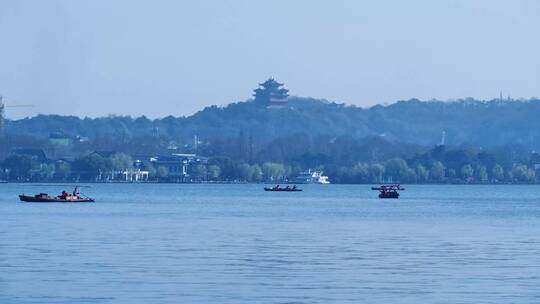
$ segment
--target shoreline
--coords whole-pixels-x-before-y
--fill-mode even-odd
[[[215,181],[193,182],[171,182],[149,181],[125,182],[127,181],[5,181],[0,181],[0,185],[5,184],[42,184],[46,185],[51,184],[63,184],[61,185],[74,184],[160,184],[195,185],[199,184],[210,185],[268,185],[291,185],[294,183],[276,182],[254,182],[232,181]],[[470,186],[501,186],[508,185],[506,186],[517,185],[540,185],[540,183],[399,183],[401,185],[409,185],[407,186],[416,185],[425,186],[434,185],[438,186],[443,185]],[[314,184],[304,184],[298,183],[294,185],[318,185],[322,187],[333,185],[372,185],[399,184],[397,183],[378,183],[348,183]]]

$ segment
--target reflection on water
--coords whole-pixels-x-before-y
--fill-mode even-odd
[[[43,191],[31,185],[1,184],[0,190],[0,303],[426,303],[539,303],[540,297],[540,188],[533,186],[409,186],[400,200],[379,200],[369,186],[309,185],[301,193],[267,193],[258,185],[94,185],[85,192],[99,200],[94,204],[25,204],[17,202],[17,194]],[[53,187],[46,190],[52,193],[63,189]]]

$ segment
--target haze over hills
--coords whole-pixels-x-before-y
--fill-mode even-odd
[[[288,107],[273,109],[252,100],[230,104],[224,107],[210,106],[189,117],[169,117],[151,120],[145,117],[134,118],[123,116],[112,116],[92,119],[68,116],[44,115],[6,122],[6,133],[11,136],[28,136],[44,139],[55,133],[74,137],[79,136],[91,139],[107,136],[114,136],[124,139],[141,138],[147,136],[157,136],[181,143],[192,142],[195,135],[202,141],[213,141],[236,137],[243,132],[255,142],[266,143],[281,137],[294,136],[313,138],[321,136],[337,137],[346,136],[358,139],[373,136],[381,136],[386,140],[426,146],[432,146],[439,143],[443,130],[446,134],[446,144],[451,145],[469,145],[481,147],[492,147],[513,144],[518,144],[531,149],[540,149],[540,99],[532,99],[524,101],[504,100],[481,101],[472,99],[460,100],[451,102],[410,100],[397,102],[388,106],[379,105],[368,108],[349,106],[319,99],[296,97],[289,97]]]

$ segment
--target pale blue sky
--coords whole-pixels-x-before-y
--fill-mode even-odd
[[[254,1],[140,1],[0,0],[0,94],[13,103],[32,103],[34,108],[9,109],[8,118],[39,113],[58,113],[93,117],[112,114],[146,115],[150,117],[192,114],[204,106],[248,99],[258,82],[272,76],[285,83],[293,95],[319,97],[364,106],[416,97],[421,99],[494,98],[502,91],[504,95],[527,98],[540,95],[540,1],[466,1]]]

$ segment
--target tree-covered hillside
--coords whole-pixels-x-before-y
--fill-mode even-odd
[[[537,173],[540,168],[540,155],[534,151],[539,149],[540,122],[535,118],[540,114],[540,100],[516,101],[485,101],[465,100],[450,102],[408,100],[385,106],[362,108],[307,98],[290,97],[285,107],[282,98],[273,103],[256,101],[238,102],[224,107],[210,106],[189,117],[168,117],[153,120],[143,117],[108,117],[95,119],[47,115],[7,122],[8,135],[0,138],[0,179],[19,180],[99,180],[117,171],[134,169],[127,160],[140,160],[149,171],[151,180],[174,181],[164,168],[147,163],[152,157],[188,153],[206,157],[209,162],[192,164],[182,179],[190,181],[283,181],[305,170],[316,169],[325,171],[335,183],[360,183],[388,181],[415,182],[496,182],[525,183],[538,182]],[[446,135],[446,145],[437,146],[444,131]],[[108,152],[112,156],[102,157],[92,151]],[[42,155],[36,159],[35,149]]]
[[[483,147],[491,147],[509,144],[519,144],[531,149],[540,149],[540,100],[535,99],[524,101],[491,101],[463,100],[451,102],[431,101],[425,102],[416,100],[402,101],[386,106],[379,105],[369,108],[363,108],[308,98],[290,97],[289,107],[281,109],[269,109],[265,106],[251,101],[234,103],[224,107],[210,106],[188,117],[168,117],[152,120],[145,117],[134,118],[122,116],[116,116],[92,119],[51,115],[40,115],[35,117],[7,122],[7,133],[11,136],[31,136],[37,138],[46,138],[54,133],[100,139],[111,137],[124,141],[153,136],[181,143],[191,143],[195,135],[202,141],[213,141],[236,137],[243,131],[255,143],[267,143],[278,138],[293,135],[315,138],[324,135],[335,137],[346,136],[361,138],[372,136],[382,136],[387,140],[430,146],[439,142],[443,131],[445,131],[447,143],[451,145],[468,144]]]

